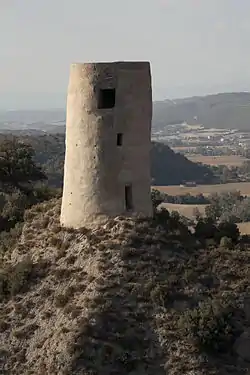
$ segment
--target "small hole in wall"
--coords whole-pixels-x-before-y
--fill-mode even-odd
[[[116,90],[113,88],[109,89],[101,89],[99,93],[98,102],[98,108],[101,109],[107,109],[112,108],[115,106],[116,96]]]
[[[125,188],[125,202],[126,210],[129,211],[133,210],[133,200],[132,189],[132,185],[126,185]]]
[[[117,136],[117,146],[122,146],[123,140],[123,134],[122,133],[118,133]]]

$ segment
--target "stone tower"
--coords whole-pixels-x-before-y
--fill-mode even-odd
[[[78,228],[83,227],[92,227],[105,222],[108,218],[120,215],[131,216],[135,214],[141,214],[145,216],[152,216],[152,206],[150,192],[151,179],[150,172],[151,126],[152,112],[152,97],[150,63],[146,62],[113,62],[111,63],[98,63],[76,64],[71,65],[67,102],[66,139],[66,146],[63,195],[61,213],[61,224],[66,227]]]

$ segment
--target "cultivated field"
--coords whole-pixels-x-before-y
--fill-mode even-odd
[[[171,147],[172,150],[176,152],[180,152],[190,150],[194,150],[198,147],[196,146],[180,146],[178,147]]]
[[[239,229],[241,234],[244,235],[250,235],[250,222],[246,222],[242,223],[238,223],[237,225]]]
[[[203,216],[205,213],[205,209],[207,205],[192,205],[178,204],[164,203],[159,206],[165,208],[170,211],[168,212],[176,211],[180,213],[182,215],[190,219],[195,219],[194,213],[194,209],[198,209]],[[238,223],[237,225],[240,231],[241,235],[250,235],[250,222],[246,222],[244,223]]]
[[[206,196],[208,196],[213,193],[219,193],[231,191],[239,191],[244,195],[250,196],[250,182],[243,182],[239,183],[233,183],[213,185],[200,185],[193,187],[182,187],[178,185],[172,186],[153,186],[152,188],[160,191],[167,194],[172,195],[183,195],[189,193],[193,195],[197,195],[201,193],[205,195]]]
[[[187,155],[189,154],[185,155],[190,161],[197,163],[199,162],[204,164],[211,165],[224,165],[229,167],[232,166],[240,166],[244,163],[242,162],[249,160],[239,155],[218,156],[213,156],[193,155]]]
[[[182,215],[191,219],[195,219],[194,212],[195,209],[197,208],[200,212],[203,215],[205,212],[205,207],[208,205],[195,205],[179,204],[163,203],[159,206],[165,208],[171,212],[173,211],[177,211]]]
[[[196,150],[198,145],[191,145],[189,146],[181,146],[171,147],[173,151],[178,152],[186,151],[191,150]],[[216,146],[216,149],[225,149],[225,146]]]

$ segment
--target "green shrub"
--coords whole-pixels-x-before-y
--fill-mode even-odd
[[[62,239],[56,236],[52,236],[49,240],[50,245],[55,247],[59,249],[61,248],[62,244]]]
[[[233,246],[233,242],[231,238],[227,237],[222,237],[220,241],[220,247],[222,247],[228,249],[232,249]]]
[[[6,194],[5,194],[2,192],[0,192],[0,214],[2,214],[4,208],[6,203]]]
[[[162,225],[160,226],[164,227],[168,226],[170,218],[170,214],[168,210],[164,208],[161,208],[155,215],[154,220],[157,225]]]
[[[10,295],[14,295],[20,292],[28,281],[31,274],[33,268],[33,264],[32,259],[28,256],[26,256],[23,260],[15,265],[12,270],[9,277],[9,285]]]
[[[51,231],[56,234],[61,232],[61,227],[58,225],[54,225],[51,227]]]
[[[163,192],[162,194],[159,190],[153,189],[152,188],[151,195],[152,203],[154,211],[156,211],[157,207],[162,203],[164,202],[164,197],[165,199]]]
[[[55,306],[59,308],[61,308],[65,306],[68,302],[69,298],[67,295],[63,294],[59,294],[55,296]]]
[[[179,327],[186,335],[199,349],[211,352],[225,352],[230,350],[235,339],[239,333],[234,322],[234,317],[235,305],[231,303],[219,304],[213,301],[202,303],[195,309],[186,311],[179,321]]]
[[[0,268],[0,302],[2,302],[5,297],[8,293],[8,271],[6,269]]]
[[[33,192],[34,200],[37,203],[47,201],[55,197],[59,197],[60,196],[60,192],[58,189],[52,188],[46,185],[42,185],[39,187],[34,188]]]
[[[65,289],[64,294],[58,294],[56,295],[54,300],[55,304],[56,307],[61,308],[67,305],[68,302],[73,295],[75,291],[75,288],[73,286],[69,286],[69,287]]]
[[[27,256],[20,262],[13,266],[8,265],[0,269],[0,301],[15,295],[23,290],[28,283],[33,269],[33,263],[30,257]]]
[[[4,231],[0,232],[0,254],[12,249],[16,244],[18,240],[22,233],[23,223],[17,223],[14,228],[11,228],[10,231]]]
[[[226,237],[230,238],[235,244],[238,240],[240,235],[240,233],[239,229],[235,223],[227,222],[221,222],[218,226],[218,230],[217,235],[218,243],[224,237]]]
[[[205,240],[204,244],[206,248],[212,248],[216,247],[217,243],[216,245],[216,242],[214,238],[209,238]]]
[[[217,230],[215,223],[214,224],[213,220],[205,218],[204,220],[203,218],[199,220],[198,221],[195,227],[195,236],[199,239],[204,241],[205,240],[213,238],[216,236]]]

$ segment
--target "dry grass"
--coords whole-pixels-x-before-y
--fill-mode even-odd
[[[212,156],[194,155],[186,154],[188,155],[184,155],[191,161],[197,163],[199,162],[204,164],[211,165],[225,165],[229,167],[232,166],[240,166],[244,163],[243,162],[249,160],[239,155],[218,156]]]
[[[22,246],[18,246],[12,254],[6,254],[4,262],[13,267],[28,255],[32,260],[33,267],[38,269],[39,264],[43,270],[26,291],[0,303],[1,330],[0,335],[3,373],[14,375],[34,374],[61,375],[107,375],[111,374],[128,375],[182,375],[246,374],[247,363],[239,362],[231,352],[223,356],[202,354],[193,343],[181,323],[185,312],[191,312],[202,302],[227,298],[237,301],[239,310],[237,317],[240,328],[244,321],[242,317],[242,300],[249,291],[249,276],[250,250],[200,249],[191,234],[165,228],[148,221],[116,218],[103,227],[92,232],[55,230],[58,225],[59,202],[54,202],[50,207],[48,223],[45,229],[43,218],[46,211],[46,206],[36,215],[31,215],[24,227],[21,245],[26,244],[26,234],[34,233],[35,243],[24,251]],[[69,247],[58,257],[58,242],[49,240],[56,235],[62,242],[69,241]],[[40,233],[36,233],[39,220],[41,224]]]
[[[241,235],[250,235],[250,222],[245,222],[243,223],[238,223],[237,225],[240,231]]]
[[[205,195],[206,196],[208,196],[213,193],[219,193],[238,190],[239,191],[244,195],[250,196],[250,182],[243,182],[239,183],[233,183],[213,185],[200,185],[193,187],[182,187],[178,185],[172,186],[153,186],[153,188],[170,195],[183,195],[189,193],[192,195],[197,195],[201,193]]]

